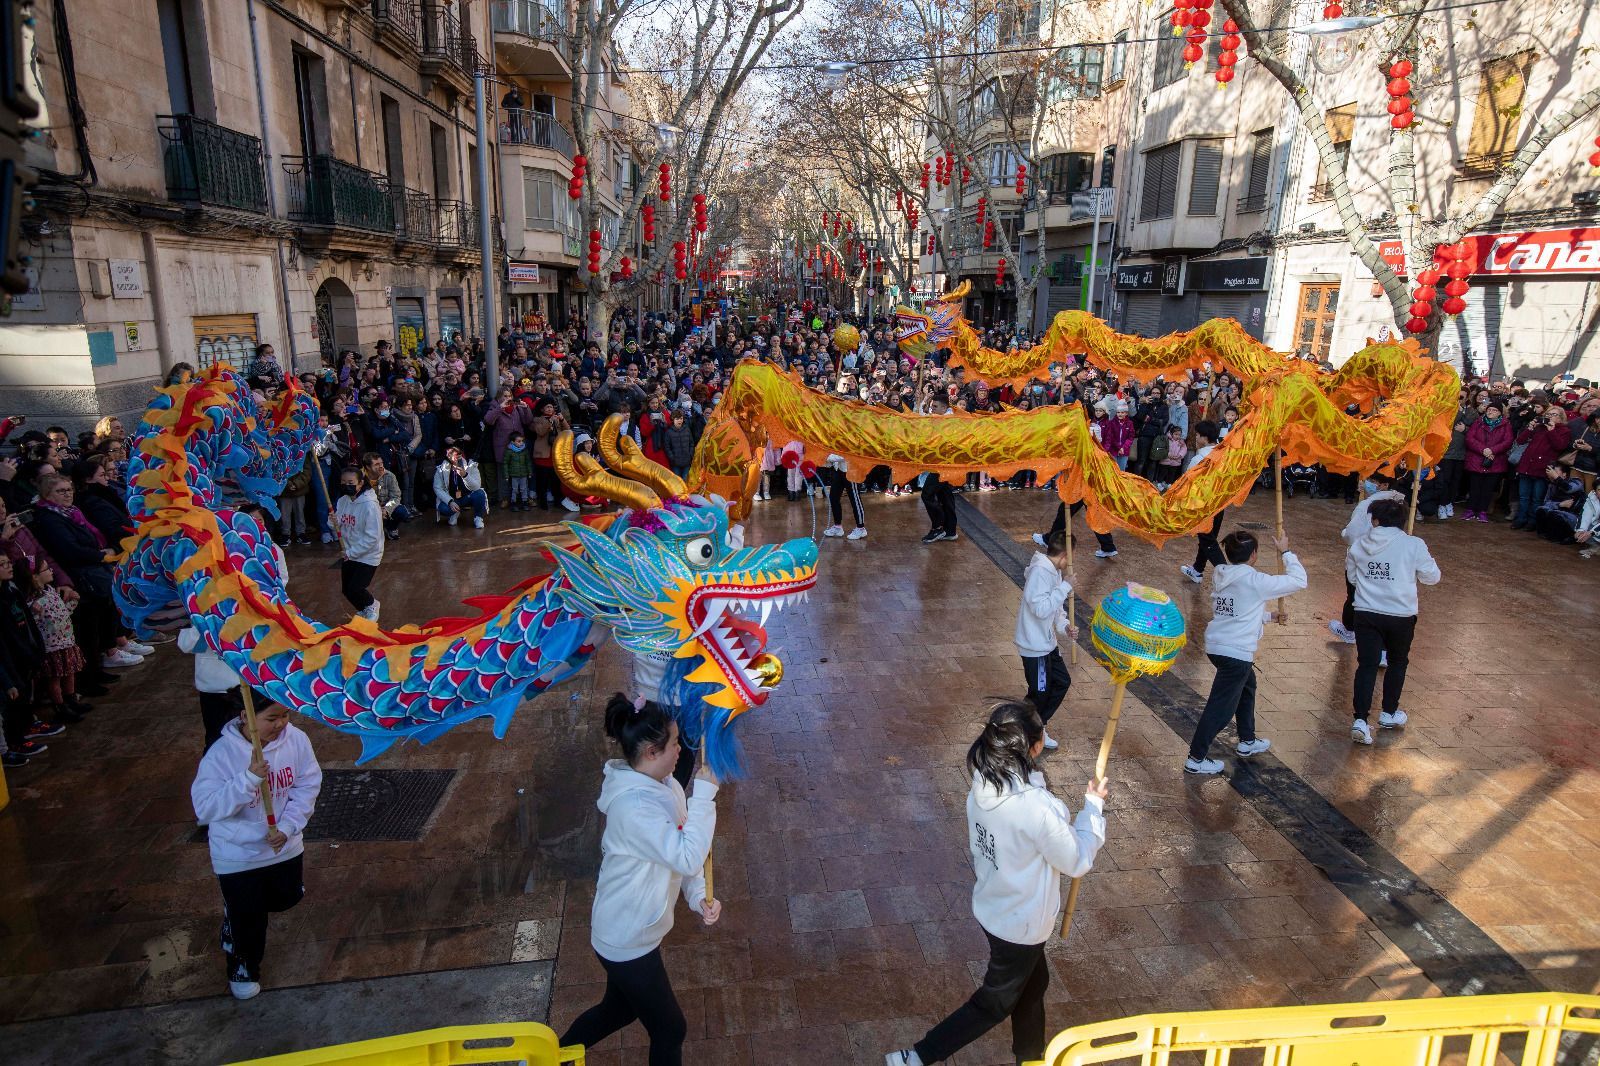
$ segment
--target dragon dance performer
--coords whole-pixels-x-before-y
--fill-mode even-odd
[[[1065,574],[1068,558],[1068,533],[1062,530],[1053,535],[1044,552],[1035,552],[1026,568],[1024,586],[1014,634],[1014,643],[1021,657],[1028,689],[1027,699],[1033,705],[1046,729],[1042,739],[1044,750],[1055,750],[1059,745],[1047,732],[1048,723],[1069,693],[1071,678],[1058,646],[1058,632],[1076,640],[1076,630],[1068,624],[1064,605],[1072,595],[1072,586]]]

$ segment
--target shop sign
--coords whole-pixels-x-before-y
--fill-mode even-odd
[[[1600,228],[1578,228],[1481,234],[1465,238],[1474,275],[1551,275],[1600,273]],[[1379,243],[1380,256],[1403,277],[1407,271],[1402,243],[1396,239]]]
[[[508,265],[508,283],[519,283],[538,284],[540,280],[540,269],[538,263],[512,262]]]
[[[1118,265],[1114,271],[1114,287],[1126,291],[1160,291],[1162,287],[1161,280],[1161,266],[1157,264],[1135,264],[1133,265]]]
[[[1184,287],[1192,291],[1264,291],[1267,285],[1269,258],[1263,257],[1189,261]]]

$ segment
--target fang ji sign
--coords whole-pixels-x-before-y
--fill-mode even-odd
[[[1600,228],[1570,228],[1565,229],[1473,235],[1463,240],[1471,250],[1467,260],[1473,264],[1473,274],[1494,276],[1600,274]],[[1401,242],[1385,241],[1379,244],[1380,256],[1404,276],[1406,269]]]

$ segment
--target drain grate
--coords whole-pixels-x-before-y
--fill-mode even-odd
[[[455,770],[413,769],[325,770],[316,809],[304,832],[307,841],[414,841],[420,838],[428,821],[455,776]]]

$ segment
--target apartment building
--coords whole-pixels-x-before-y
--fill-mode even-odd
[[[176,363],[239,362],[267,341],[286,370],[330,364],[341,349],[369,350],[382,339],[407,352],[479,328],[479,239],[472,82],[490,22],[486,0],[162,0],[138,4],[75,0],[63,6],[71,25],[58,25],[50,5],[37,7],[38,83],[33,87],[46,109],[32,162],[45,178],[24,229],[31,241],[32,285],[0,327],[0,408],[76,425],[143,408],[155,383]]]

